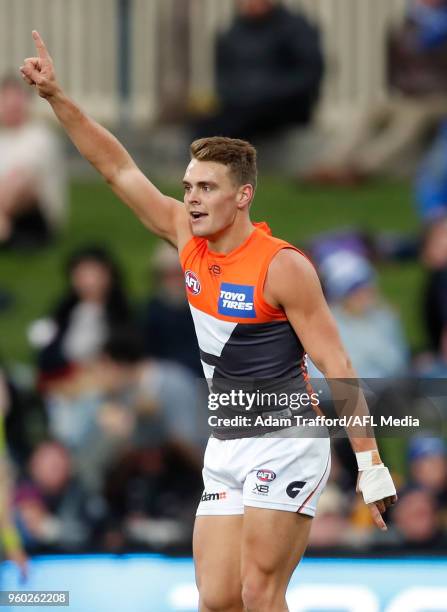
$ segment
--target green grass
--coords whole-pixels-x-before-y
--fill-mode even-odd
[[[0,353],[7,362],[30,360],[30,351],[26,338],[26,330],[30,321],[45,314],[64,288],[63,264],[67,256],[74,248],[85,243],[98,242],[109,245],[124,268],[131,296],[136,300],[147,294],[149,283],[148,271],[150,255],[156,241],[102,183],[75,183],[71,187],[71,220],[65,235],[58,244],[38,253],[10,254],[0,253],[0,286],[14,294],[16,303],[10,310],[0,313]],[[274,234],[299,244],[305,242],[315,233],[337,227],[356,226],[371,230],[391,230],[401,232],[417,232],[418,222],[412,208],[410,189],[400,182],[379,183],[357,190],[334,190],[298,187],[293,183],[271,178],[261,180],[253,210],[253,220],[268,220]],[[422,273],[417,263],[400,266],[388,266],[380,272],[380,282],[387,298],[402,314],[405,327],[412,346],[419,346],[425,341],[419,318],[419,296],[421,289]],[[160,185],[164,190],[180,198],[180,192],[168,185]]]

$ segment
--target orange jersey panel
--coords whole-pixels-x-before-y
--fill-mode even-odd
[[[221,254],[210,251],[206,239],[192,238],[181,253],[181,262],[185,275],[185,281],[188,299],[192,306],[217,318],[245,324],[287,320],[283,310],[274,308],[264,300],[263,289],[269,265],[274,255],[281,249],[288,248],[298,250],[285,241],[272,237],[268,226],[264,223],[255,224],[255,229],[248,239],[233,251],[228,254]]]

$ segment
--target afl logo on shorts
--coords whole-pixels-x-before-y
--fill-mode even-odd
[[[276,474],[272,471],[267,469],[262,469],[257,471],[257,479],[263,482],[271,482],[276,478]]]
[[[185,274],[185,281],[186,287],[189,292],[194,295],[198,295],[201,290],[201,285],[198,277],[193,271],[187,270]]]

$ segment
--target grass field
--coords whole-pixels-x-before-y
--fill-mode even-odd
[[[147,294],[149,285],[149,258],[156,241],[102,183],[75,183],[71,187],[71,219],[67,231],[58,244],[41,252],[15,254],[0,252],[0,286],[15,295],[15,304],[8,310],[0,313],[0,353],[6,362],[29,360],[31,356],[26,337],[26,330],[30,321],[45,314],[60,294],[64,286],[63,265],[67,255],[76,247],[86,243],[99,242],[110,247],[124,268],[130,293],[135,301]],[[372,230],[389,230],[404,233],[417,231],[418,223],[412,207],[410,190],[407,185],[397,182],[379,183],[357,190],[332,190],[298,187],[294,184],[266,177],[261,181],[253,210],[253,220],[268,220],[274,234],[299,244],[318,232],[344,226],[357,226]],[[402,265],[388,265],[380,270],[380,283],[388,300],[400,311],[411,345],[416,348],[423,344],[424,337],[419,318],[419,303],[424,274],[416,263]],[[166,191],[181,198],[179,188],[167,185],[159,185]]]

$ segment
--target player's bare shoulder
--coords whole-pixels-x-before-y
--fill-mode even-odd
[[[304,254],[292,248],[284,248],[277,252],[271,261],[268,270],[264,287],[264,299],[274,307],[283,306],[288,302],[298,299],[305,293],[312,293],[315,291],[321,292],[321,288],[317,273],[313,264]]]

